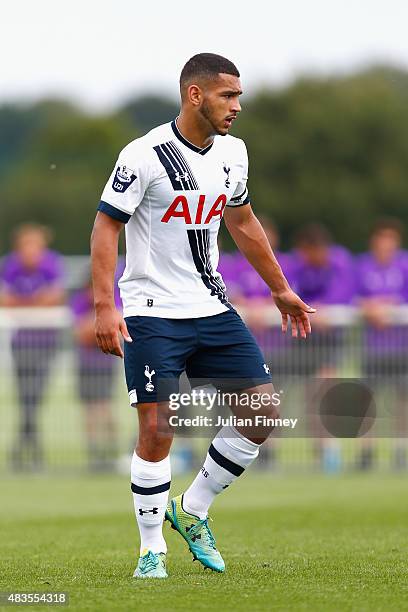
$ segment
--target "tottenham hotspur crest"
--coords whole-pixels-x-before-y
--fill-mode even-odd
[[[152,382],[152,378],[155,373],[155,370],[150,371],[150,369],[149,365],[145,365],[145,369],[144,373],[145,375],[148,379],[148,381],[145,386],[146,391],[151,392],[153,392],[155,387],[154,386]]]
[[[224,161],[223,168],[223,169],[227,176],[226,175],[225,183],[225,187],[228,188],[230,187],[230,178],[229,180],[230,167],[227,167]]]

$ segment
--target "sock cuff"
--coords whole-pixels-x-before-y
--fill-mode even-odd
[[[171,470],[170,457],[168,456],[164,459],[158,462],[150,462],[140,458],[134,451],[131,464],[131,476],[133,483],[136,480],[166,481],[170,481],[171,475]]]
[[[260,445],[256,444],[245,437],[232,426],[224,426],[218,433],[214,439],[213,444],[217,449],[219,443],[224,444],[231,448],[252,456],[256,456],[259,452]]]
[[[228,471],[235,477],[240,476],[245,469],[256,459],[259,453],[259,447],[250,446],[245,445],[245,441],[239,440],[238,441],[216,437],[210,446],[207,457],[209,462],[213,461],[221,468]]]
[[[252,446],[254,448],[258,448],[258,450],[261,445],[260,445],[250,440],[244,436],[232,425],[231,424],[230,428],[235,435],[235,438],[238,438],[245,441],[246,442],[248,446]]]
[[[163,459],[157,462],[151,462],[143,459],[137,455],[135,451],[133,452],[132,463],[134,461],[140,465],[143,465],[147,467],[153,467],[157,466],[157,468],[164,466],[170,465],[170,455],[169,455]]]

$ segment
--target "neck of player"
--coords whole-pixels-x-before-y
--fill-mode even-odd
[[[214,137],[211,126],[204,118],[199,117],[196,113],[191,114],[184,109],[182,109],[177,120],[177,127],[184,138],[194,145],[200,148],[205,148],[212,144]]]

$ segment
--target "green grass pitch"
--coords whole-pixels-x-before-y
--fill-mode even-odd
[[[170,610],[220,610],[345,611],[408,610],[408,558],[406,545],[408,538],[408,489],[405,477],[387,474],[367,476],[274,476],[249,473],[217,499],[212,511],[214,535],[226,561],[227,571],[222,575],[206,571],[192,558],[180,536],[166,525],[169,579],[165,581],[136,581],[131,578],[137,559],[137,535],[128,480],[124,477],[22,477],[2,479],[0,509],[1,545],[0,591],[69,591],[71,610]],[[187,481],[177,479],[171,489],[177,494]]]

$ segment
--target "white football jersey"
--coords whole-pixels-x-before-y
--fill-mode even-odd
[[[244,141],[228,135],[215,137],[212,144],[202,150],[184,138],[174,121],[158,127],[127,145],[122,151],[102,195],[98,210],[126,224],[126,267],[119,283],[125,317],[139,315],[169,318],[194,318],[215,315],[230,308],[222,278],[217,271],[218,259],[217,237],[225,206],[240,206],[249,203],[247,187],[248,159]]]

